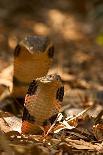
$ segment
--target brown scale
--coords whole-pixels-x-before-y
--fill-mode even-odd
[[[61,105],[63,99],[64,93],[64,88],[61,79],[59,75],[54,74],[52,75],[48,75],[44,77],[40,78],[38,78],[32,82],[31,83],[28,90],[27,94],[25,98],[24,111],[22,121],[22,127],[21,129],[23,134],[37,134],[41,131],[39,127],[45,125],[48,121],[49,120],[53,121],[52,120],[53,116],[57,116],[56,115],[60,109],[62,105],[62,103]]]
[[[13,91],[13,95],[17,97],[24,96],[26,95],[26,92],[28,88],[30,81],[32,81],[32,80],[46,75],[49,69],[51,64],[52,64],[54,52],[54,48],[52,43],[51,42],[47,37],[41,36],[33,36],[31,35],[26,37],[16,46],[14,54],[14,71],[13,84],[14,82]]]

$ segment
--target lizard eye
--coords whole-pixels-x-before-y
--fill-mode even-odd
[[[21,48],[20,45],[17,45],[15,48],[14,55],[16,58],[20,53]]]
[[[53,58],[54,54],[54,46],[53,46],[49,48],[48,53],[49,58]]]

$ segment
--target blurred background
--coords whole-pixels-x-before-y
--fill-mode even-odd
[[[85,108],[92,106],[94,109],[91,110],[91,114],[92,116],[96,114],[101,111],[103,116],[103,0],[0,0],[0,85],[3,79],[4,84],[8,86],[10,81],[9,73],[11,69],[7,66],[12,66],[13,62],[13,56],[14,50],[18,42],[25,36],[29,34],[36,35],[45,35],[50,37],[54,44],[55,48],[55,59],[52,67],[50,72],[55,72],[61,75],[63,81],[65,90],[64,105],[69,104],[67,111],[68,116],[75,115],[82,111]],[[21,103],[21,100],[15,100],[15,98],[8,98],[2,102],[0,100],[0,109],[8,111],[21,118],[22,116],[21,104],[24,100]],[[95,132],[100,134],[99,138],[103,137],[103,128],[102,124],[100,130],[96,130]],[[89,123],[93,124],[90,120],[85,120],[87,125],[83,127],[91,129]],[[3,124],[0,120],[0,128],[4,131],[6,130],[7,124],[3,128]],[[4,147],[4,151],[7,146],[7,144],[2,142],[1,138],[0,144]],[[18,121],[14,119],[13,125],[17,128]],[[2,114],[0,110],[0,118],[4,117],[4,113]],[[91,92],[95,92],[96,91],[92,96]],[[1,93],[2,91],[1,86],[0,88]],[[87,133],[88,137],[91,135]],[[89,89],[90,92],[86,93]],[[20,102],[19,106],[16,105]],[[19,115],[18,113],[19,109],[20,111]],[[83,143],[83,149],[85,144]],[[27,147],[25,150],[27,151]],[[98,137],[95,138],[99,139]],[[5,144],[6,146],[3,146]]]
[[[103,58],[103,0],[82,0],[84,1],[78,0],[52,0],[52,2],[49,0],[30,0],[32,1],[24,0],[4,0],[0,2],[0,70],[6,66],[11,63],[13,51],[18,41],[23,37],[28,34],[47,35],[51,38],[55,46],[55,67],[59,67],[66,73],[72,76],[76,76],[78,78],[82,78],[88,81],[97,82],[103,85],[103,62],[102,64]]]

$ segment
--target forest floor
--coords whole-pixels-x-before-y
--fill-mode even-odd
[[[19,115],[12,110],[13,114],[4,113],[1,109],[0,116],[0,154],[18,154],[22,155],[25,154],[30,155],[34,154],[47,155],[51,154],[60,155],[64,154],[65,155],[69,154],[72,155],[83,154],[103,155],[103,39],[101,42],[101,32],[103,32],[103,22],[101,18],[91,19],[89,15],[84,18],[72,11],[69,5],[66,0],[63,2],[53,2],[53,4],[48,3],[44,5],[41,0],[41,4],[35,3],[36,7],[34,8],[29,2],[25,2],[26,10],[23,5],[15,4],[14,3],[8,8],[0,8],[1,13],[0,22],[0,79],[2,73],[4,69],[13,64],[13,52],[15,47],[19,41],[26,35],[30,34],[43,35],[47,35],[53,40],[55,47],[55,58],[54,63],[49,72],[50,73],[57,73],[61,75],[64,84],[65,92],[63,103],[68,119],[63,122],[56,123],[53,129],[52,134],[48,134],[46,137],[42,135],[21,135],[19,132],[21,121],[21,115]],[[4,100],[2,104],[1,102],[1,107],[6,107],[7,102]],[[11,117],[13,121],[8,123],[8,117]],[[8,78],[6,75],[4,82]],[[69,125],[65,125],[65,121]],[[13,131],[15,127],[17,131]],[[12,129],[11,127],[10,123],[12,124]],[[11,108],[13,106],[10,104]]]

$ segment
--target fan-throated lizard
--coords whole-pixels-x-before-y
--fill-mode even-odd
[[[27,93],[25,99],[24,109],[22,121],[22,125],[21,130],[23,134],[27,134],[28,133],[33,134],[37,134],[40,130],[40,126],[41,126],[45,125],[46,121],[57,114],[59,111],[61,107],[61,104],[63,99],[64,93],[64,89],[60,76],[55,74],[51,74],[53,75],[49,75],[39,78],[36,79],[31,82]]]

